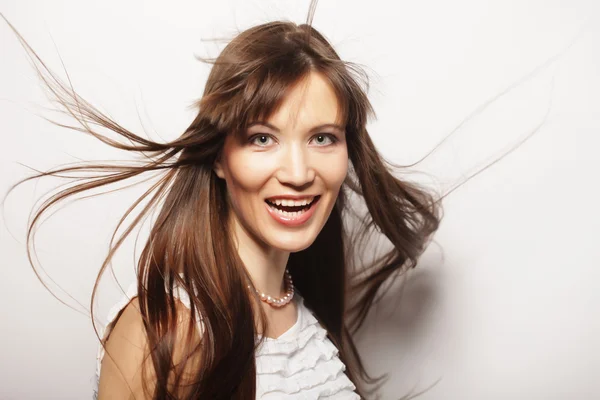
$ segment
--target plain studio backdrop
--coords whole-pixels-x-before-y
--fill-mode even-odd
[[[515,151],[446,197],[443,223],[417,269],[391,285],[388,293],[374,309],[356,338],[367,367],[374,374],[389,373],[381,399],[392,399],[433,386],[421,399],[600,399],[600,210],[600,160],[600,5],[596,0],[582,1],[345,1],[320,0],[313,24],[333,43],[343,59],[364,65],[372,81],[369,93],[379,119],[370,121],[368,129],[385,158],[404,166],[416,162],[472,113],[454,134],[407,176],[446,191],[527,138]],[[66,80],[63,62],[76,92],[137,134],[147,131],[151,138],[169,140],[181,135],[196,113],[188,106],[201,95],[210,67],[197,61],[193,55],[215,57],[225,43],[210,38],[229,38],[252,25],[282,18],[303,23],[309,2],[247,1],[84,1],[0,0],[0,10],[18,29],[52,70]],[[49,287],[76,311],[60,303],[43,288],[28,263],[24,244],[27,217],[37,198],[63,181],[46,180],[21,186],[6,200],[0,233],[0,399],[90,399],[98,343],[89,318],[89,296],[114,227],[129,205],[148,185],[68,204],[39,228],[37,252]],[[53,126],[34,114],[71,122],[53,112],[23,48],[7,25],[0,21],[0,187],[2,194],[34,168],[42,170],[74,161],[132,159],[86,135]],[[134,236],[116,256],[112,266],[121,285],[127,287],[134,277]],[[101,283],[96,314],[99,325],[120,292],[109,272]]]

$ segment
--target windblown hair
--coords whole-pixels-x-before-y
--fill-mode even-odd
[[[373,111],[367,96],[367,76],[357,65],[342,61],[331,45],[312,25],[310,14],[307,23],[272,22],[250,28],[233,39],[215,59],[202,96],[196,103],[198,113],[189,127],[175,140],[164,143],[152,141],[128,131],[84,100],[52,73],[18,33],[41,78],[64,109],[79,125],[65,127],[90,134],[112,147],[144,156],[136,165],[85,164],[59,168],[30,177],[20,182],[40,177],[84,175],[46,200],[36,211],[28,230],[28,254],[33,231],[42,216],[59,203],[88,191],[155,172],[161,178],[134,203],[121,220],[112,241],[110,250],[99,272],[92,296],[93,305],[98,283],[118,248],[137,225],[155,209],[159,210],[139,259],[137,287],[141,314],[148,340],[154,376],[153,384],[144,387],[153,399],[252,399],[256,394],[255,339],[257,331],[252,303],[257,300],[255,292],[247,290],[250,279],[235,249],[227,222],[230,211],[226,183],[214,174],[213,167],[221,152],[226,135],[242,132],[254,120],[268,118],[282,102],[291,87],[312,72],[321,73],[335,91],[345,125],[350,168],[335,205],[325,225],[311,246],[290,255],[288,265],[296,286],[338,349],[348,375],[361,395],[365,396],[364,384],[377,381],[366,372],[351,335],[362,323],[382,284],[389,278],[415,266],[441,219],[439,204],[427,190],[394,176],[393,165],[384,160],[375,147],[365,126]],[[178,328],[175,289],[178,285],[191,294],[191,319],[202,316],[204,328],[200,345],[192,341],[192,323],[184,336],[189,351],[178,365],[174,365],[174,345]],[[369,265],[353,266],[357,238],[353,232],[363,236],[377,232],[383,234],[392,245],[392,249]],[[348,202],[351,195],[366,205],[366,211],[352,228],[348,225],[352,212]],[[117,239],[117,230],[139,206],[140,212]],[[192,376],[184,378],[186,363],[199,359]],[[99,132],[96,127],[105,128],[118,135],[117,140]]]

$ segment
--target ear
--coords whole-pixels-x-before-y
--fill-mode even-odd
[[[222,166],[220,160],[216,160],[213,167],[213,170],[219,178],[223,179],[225,178]]]

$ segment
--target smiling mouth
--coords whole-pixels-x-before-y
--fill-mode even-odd
[[[308,210],[322,197],[318,195],[313,198],[311,202],[305,205],[299,205],[299,206],[276,204],[275,202],[268,200],[264,201],[272,208],[281,212],[285,215],[288,214],[295,215],[299,213],[302,213]]]

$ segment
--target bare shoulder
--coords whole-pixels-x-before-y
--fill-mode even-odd
[[[102,360],[98,388],[98,400],[117,399],[150,399],[156,382],[156,377],[152,360],[147,336],[139,306],[139,299],[135,296],[122,311],[114,323],[114,327],[105,343],[106,352]],[[197,370],[200,360],[198,348],[201,343],[200,338],[201,334],[192,318],[189,308],[179,301],[176,301],[177,321],[177,327],[173,352],[173,363],[177,366],[183,360],[187,361],[181,378],[185,382],[187,377],[193,377]],[[144,393],[144,379],[149,393]],[[175,376],[169,376],[170,381]],[[190,349],[197,350],[192,353]]]

